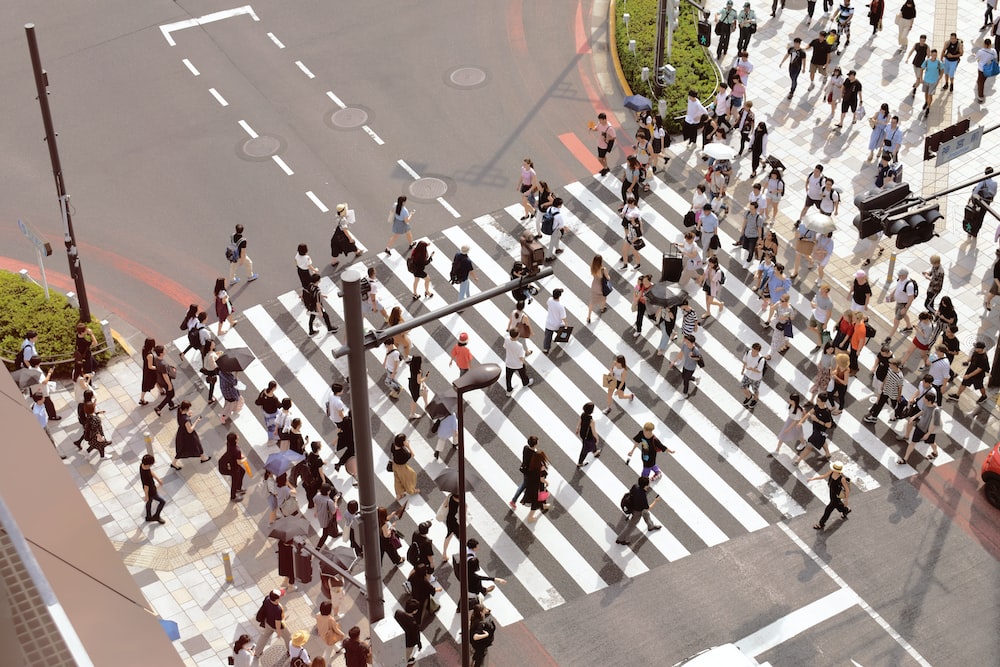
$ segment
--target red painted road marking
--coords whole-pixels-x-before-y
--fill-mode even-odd
[[[578,160],[592,173],[597,173],[602,168],[600,163],[593,152],[587,147],[575,133],[570,132],[559,135],[559,138],[574,157]]]
[[[557,663],[523,621],[511,625],[497,628],[494,644],[489,648],[488,659],[491,667],[522,667],[526,665],[533,667],[559,667]],[[461,651],[460,644],[449,641],[435,645],[437,663],[442,667],[461,667]]]
[[[582,5],[582,0],[579,0],[577,5],[575,21],[576,54],[583,54],[591,53],[591,47],[584,27]]]

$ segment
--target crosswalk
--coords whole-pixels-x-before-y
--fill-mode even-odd
[[[719,257],[728,279],[722,288],[726,309],[701,327],[696,338],[708,358],[697,390],[688,400],[679,392],[680,373],[667,365],[679,348],[672,342],[665,357],[655,354],[660,331],[650,322],[641,336],[632,338],[631,291],[639,271],[617,268],[622,230],[617,212],[620,183],[612,174],[563,187],[568,231],[552,277],[541,281],[539,294],[526,310],[536,332],[527,362],[534,385],[507,396],[501,385],[466,395],[467,461],[481,481],[470,497],[470,533],[484,542],[484,570],[509,580],[489,597],[497,621],[508,624],[791,517],[818,510],[827,499],[826,483],[808,481],[825,463],[795,465],[787,452],[769,459],[785,417],[787,395],[794,390],[807,397],[816,372],[812,338],[803,332],[809,313],[813,275],[795,285],[796,332],[785,355],[772,358],[755,412],[744,410],[738,375],[744,350],[755,341],[768,350],[771,332],[760,327],[756,301],[738,259]],[[255,395],[273,379],[279,383],[279,395],[291,397],[309,438],[329,442],[334,427],[323,413],[331,382],[346,376],[346,361],[333,359],[332,351],[343,343],[343,335],[307,335],[307,315],[295,288],[272,301],[248,308],[220,338],[223,348],[249,347],[258,358],[242,375],[247,405],[234,424],[262,459],[269,453],[261,413],[252,406]],[[365,256],[366,264],[377,266],[387,310],[399,305],[407,319],[456,300],[458,287],[448,283],[451,256],[467,244],[482,286],[505,282],[519,249],[521,206],[516,203],[427,239],[437,253],[429,269],[435,296],[411,301],[411,277],[400,254]],[[886,409],[874,427],[860,421],[870,404],[869,374],[864,370],[850,382],[848,404],[830,438],[831,451],[860,491],[867,491],[986,448],[982,427],[952,406],[944,410],[940,457],[935,460],[897,466],[898,447]],[[431,520],[444,497],[432,480],[453,458],[451,451],[437,462],[428,417],[409,421],[409,395],[390,400],[382,382],[382,352],[369,355],[369,394],[376,471],[383,505],[393,505],[393,474],[385,472],[389,442],[395,433],[407,433],[414,450],[420,493],[410,499],[404,522],[406,536],[420,521]],[[507,297],[484,302],[410,333],[414,354],[422,355],[431,393],[443,391],[458,374],[448,355],[460,332],[468,332],[475,361],[503,364],[502,343],[513,300]],[[652,422],[659,437],[676,452],[659,460],[666,474],[655,486],[663,500],[653,511],[663,528],[627,548],[614,544],[623,519],[617,503],[638,476],[638,462],[624,459],[643,423]],[[657,277],[663,250],[682,239],[686,200],[656,177],[642,203],[646,245],[641,251],[643,270]],[[522,522],[526,509],[510,510],[507,503],[521,479],[518,469],[522,446],[530,435],[538,435],[551,463],[548,479],[553,508],[532,525]],[[580,470],[575,466],[581,443],[573,431],[583,405],[591,400],[601,410],[608,401],[600,380],[618,354],[626,358],[634,401],[614,400],[610,415],[597,414],[596,429],[605,451]],[[547,297],[560,286],[575,336],[546,357],[538,348]],[[606,313],[584,323],[590,287],[589,266],[595,253],[603,256],[615,287]],[[447,566],[442,569],[442,608],[426,636],[442,630],[457,638],[458,585]],[[398,605],[409,564],[385,573],[385,600]],[[346,474],[333,472],[334,454],[327,447],[328,475],[349,499],[357,494]],[[332,297],[327,308],[342,325],[342,308],[330,277],[323,277],[321,288]],[[401,634],[388,609],[388,620],[372,628],[384,642]],[[188,353],[186,376],[200,383],[198,353]],[[440,550],[446,529],[436,521],[430,535]],[[720,232],[723,250],[732,244],[733,227],[724,225]],[[702,294],[690,283],[691,301],[701,315]],[[875,354],[866,349],[861,356],[861,368],[870,368]],[[187,339],[174,341],[183,350]]]

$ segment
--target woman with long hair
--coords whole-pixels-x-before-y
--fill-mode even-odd
[[[521,201],[524,213],[520,220],[522,222],[526,221],[535,216],[537,211],[534,206],[534,194],[538,187],[537,175],[533,167],[533,161],[529,158],[524,158],[522,162],[517,188],[521,195]]]
[[[419,419],[422,415],[418,410],[418,401],[422,396],[424,404],[424,409],[426,412],[428,400],[428,389],[425,383],[427,378],[430,374],[430,370],[425,372],[422,368],[422,356],[415,355],[411,359],[408,365],[410,373],[408,383],[408,387],[411,398],[410,413],[408,418],[411,420]]]
[[[647,293],[653,288],[652,278],[651,274],[646,274],[639,277],[633,293],[633,309],[636,313],[633,337],[637,338],[641,336],[643,323],[647,305]]]
[[[208,405],[215,404],[214,391],[218,379],[219,373],[217,362],[220,355],[216,350],[216,344],[214,339],[209,338],[202,351],[203,359],[203,367],[202,371],[206,378],[208,385]]]
[[[538,450],[531,456],[525,476],[525,489],[522,504],[529,505],[531,509],[525,520],[530,523],[537,520],[536,512],[549,509],[547,483],[546,479],[549,460],[544,450]]]
[[[212,458],[204,454],[200,437],[196,430],[197,424],[204,418],[200,415],[192,420],[191,411],[192,405],[190,401],[182,401],[177,412],[177,422],[178,428],[175,440],[175,456],[170,466],[176,470],[181,470],[183,466],[178,465],[181,459],[186,458],[199,457],[201,462],[206,462]]]
[[[414,495],[417,491],[417,474],[409,464],[413,457],[413,451],[405,434],[397,434],[394,438],[390,450],[390,457],[392,461],[392,469],[394,481],[394,486],[397,502],[408,495]]]
[[[601,255],[597,254],[593,258],[590,266],[591,282],[586,322],[591,324],[591,315],[595,310],[599,314],[603,314],[607,309],[607,298],[604,292],[604,286],[606,282],[610,285],[610,275]]]
[[[767,148],[769,133],[765,121],[760,121],[755,128],[751,137],[751,151],[752,169],[751,178],[755,178],[760,165],[762,156],[767,154]]]
[[[83,438],[88,441],[87,454],[91,451],[98,451],[101,458],[105,458],[105,449],[113,443],[105,437],[100,416],[105,411],[100,411],[96,410],[96,401],[91,401],[84,404]]]
[[[143,345],[141,353],[142,364],[141,385],[141,391],[138,405],[143,406],[149,403],[146,399],[146,394],[150,392],[157,386],[156,357],[154,350],[156,343],[154,338],[146,338]]]
[[[415,210],[411,211],[404,206],[407,199],[405,196],[399,196],[394,207],[390,213],[390,221],[392,225],[392,232],[386,245],[384,251],[387,256],[391,255],[391,248],[397,239],[402,233],[406,238],[409,245],[408,250],[412,250],[415,246],[411,229],[411,220]]]
[[[831,340],[824,344],[820,357],[817,361],[817,377],[810,389],[810,402],[814,401],[818,393],[827,391],[835,361],[836,353],[836,348]]]
[[[627,196],[630,192],[638,202],[639,198],[639,194],[641,190],[641,167],[636,157],[632,155],[627,157],[627,163],[624,169],[623,181],[621,188],[621,194],[622,206],[619,211],[627,204]]]
[[[584,464],[587,454],[592,452],[595,460],[600,457],[601,451],[598,447],[599,441],[594,424],[593,413],[596,406],[591,402],[587,402],[583,407],[582,411],[579,418],[575,433],[581,440],[581,450],[578,459],[577,467],[582,468]]]
[[[533,333],[530,321],[525,311],[525,300],[518,300],[511,314],[509,320],[506,330],[517,329],[518,333],[518,339],[521,343],[525,357],[531,355],[533,351],[528,349],[528,341],[531,337]]]
[[[349,230],[350,225],[354,222],[354,211],[350,210],[347,202],[342,202],[336,206],[335,230],[330,242],[331,250],[331,266],[335,268],[339,266],[339,257],[353,252],[355,261],[364,253],[364,249],[359,249],[353,236]]]
[[[609,414],[611,410],[613,396],[623,399],[634,400],[634,394],[626,394],[626,383],[628,372],[624,355],[616,355],[615,359],[610,367],[607,375],[611,375],[611,380],[607,386],[607,407],[604,411],[605,414]]]
[[[217,335],[221,336],[222,332],[223,324],[228,321],[230,327],[234,327],[237,322],[234,316],[234,307],[225,288],[225,279],[220,277],[216,280],[213,292],[215,299],[215,310],[218,320]]]
[[[410,353],[412,344],[408,332],[395,335],[393,340],[400,352],[403,361],[408,361],[410,358]],[[390,312],[387,322],[387,327],[395,326],[404,322],[403,312],[401,306],[396,305]]]
[[[850,369],[850,357],[848,354],[840,353],[836,355],[835,366],[831,374],[834,384],[833,391],[830,393],[831,405],[836,401],[838,407],[832,411],[833,416],[841,413],[845,407],[846,401],[848,384],[851,376]]]
[[[414,277],[412,288],[413,301],[420,298],[418,291],[419,280],[424,279],[424,296],[428,298],[434,297],[430,288],[431,284],[431,280],[427,273],[426,268],[431,262],[435,252],[428,252],[429,245],[428,241],[420,240],[411,252],[407,267]]]
[[[537,209],[543,212],[552,206],[555,196],[546,181],[539,181],[536,199]],[[535,215],[535,234],[534,238],[538,239],[542,238],[541,229],[541,216]]]
[[[801,421],[804,414],[804,409],[802,405],[801,397],[796,391],[789,394],[787,416],[782,428],[778,435],[776,447],[773,452],[768,453],[768,457],[775,457],[780,451],[782,444],[786,444],[797,451],[801,451],[800,444],[804,448],[805,440]]]
[[[388,552],[394,565],[398,566],[405,561],[398,553],[399,546],[396,546],[397,542],[393,539],[395,531],[395,523],[398,521],[401,510],[396,510],[390,514],[385,507],[379,505],[377,508],[377,515],[379,527],[380,559]]]
[[[720,317],[725,305],[718,297],[721,289],[721,282],[723,278],[723,274],[722,270],[719,266],[718,258],[714,256],[710,256],[705,266],[705,272],[702,278],[702,289],[705,294],[705,305],[706,313],[700,318],[704,321],[711,317],[711,306],[718,306]]]

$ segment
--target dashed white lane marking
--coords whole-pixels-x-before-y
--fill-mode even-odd
[[[260,20],[254,12],[250,5],[246,5],[242,7],[212,13],[201,17],[189,19],[159,26],[169,46],[175,46],[177,42],[172,38],[171,33],[180,30],[200,25],[202,25],[245,14],[249,15],[255,22]]]
[[[251,138],[258,138],[259,135],[253,130],[245,120],[239,120],[238,122],[240,126],[244,129]]]
[[[398,159],[397,164],[405,171],[415,180],[420,178],[419,174],[408,165],[403,159]]]
[[[461,216],[457,210],[453,207],[442,197],[439,197],[435,200],[440,204],[455,218],[460,218]]]
[[[327,213],[329,210],[327,206],[311,191],[307,191],[305,194],[319,209],[323,213]]]
[[[228,106],[228,102],[218,92],[215,88],[210,88],[209,91],[215,98],[222,107]]]
[[[881,615],[869,606],[862,598],[852,591],[856,598],[859,606],[877,623],[919,664],[925,667],[930,667],[930,663],[919,654],[916,649],[896,632]],[[852,590],[840,576],[836,574],[830,566],[795,533],[784,522],[780,522],[776,525],[821,569],[841,588],[847,590]]]
[[[267,35],[272,41],[279,49],[284,49],[285,47],[283,43],[272,33],[268,31]]]
[[[755,657],[789,640],[803,632],[857,605],[860,600],[851,589],[839,588],[837,590],[800,608],[795,610],[740,640],[734,642],[746,655]]]
[[[376,143],[378,145],[384,145],[384,141],[367,125],[363,125],[362,128]]]
[[[331,91],[327,91],[326,94],[336,105],[342,109],[346,108],[346,105]]]
[[[288,176],[295,174],[292,170],[284,161],[280,156],[274,155],[273,154],[272,159]]]
[[[315,75],[300,61],[295,61],[295,63],[299,68],[307,77],[311,79],[315,78]]]
[[[183,63],[189,70],[194,76],[199,76],[200,72],[196,68],[190,61],[189,59],[185,58],[181,60]]]

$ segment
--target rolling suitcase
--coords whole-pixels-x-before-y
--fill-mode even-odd
[[[675,283],[679,282],[683,268],[683,259],[680,251],[676,244],[671,244],[668,251],[662,255],[662,272],[660,282],[671,282]]]

